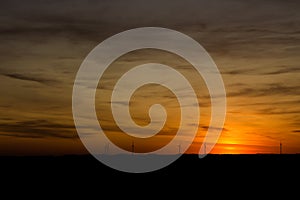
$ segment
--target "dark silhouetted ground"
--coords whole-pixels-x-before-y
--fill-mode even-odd
[[[258,154],[256,155],[209,155],[200,160],[197,155],[184,155],[170,165],[160,170],[148,173],[140,174],[135,174],[120,172],[103,165],[97,160],[90,155],[82,156],[69,156],[27,157],[1,157],[1,167],[2,175],[1,180],[5,185],[13,188],[24,187],[28,187],[33,189],[42,187],[45,191],[53,192],[62,190],[66,187],[73,187],[72,193],[79,192],[88,187],[95,192],[105,192],[105,188],[112,188],[129,187],[133,191],[139,188],[159,190],[171,187],[167,191],[172,193],[180,192],[182,187],[189,188],[190,192],[202,193],[205,188],[227,188],[231,188],[233,193],[237,188],[266,191],[266,188],[270,188],[274,192],[282,192],[284,188],[289,187],[291,192],[296,191],[300,180],[300,154],[288,155],[268,155]]]

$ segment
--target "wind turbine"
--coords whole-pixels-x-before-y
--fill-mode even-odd
[[[132,141],[132,147],[131,145],[132,149],[132,156],[134,153],[134,141]]]

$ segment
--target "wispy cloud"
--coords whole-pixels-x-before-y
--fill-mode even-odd
[[[298,67],[291,67],[285,66],[281,69],[276,70],[276,69],[273,71],[263,73],[266,75],[275,75],[289,73],[299,73],[300,71],[300,66]]]
[[[294,114],[298,114],[300,113],[300,109],[292,109],[292,110],[281,108],[268,107],[266,108],[260,109],[254,113],[259,114],[277,115]],[[292,118],[291,120],[293,120]]]
[[[296,66],[291,66],[287,65],[281,66],[277,66],[271,65],[273,66],[264,67],[264,68],[260,66],[252,67],[229,67],[231,68],[223,71],[222,70],[222,74],[227,75],[249,75],[258,76],[263,75],[261,76],[272,75],[277,75],[291,73],[299,73],[300,71],[300,67]]]
[[[0,126],[0,136],[20,137],[27,138],[45,138],[49,137],[60,138],[76,138],[78,137],[76,133],[75,129],[73,125],[61,124],[52,122],[45,120],[31,120],[29,121],[22,121],[5,123],[1,123]]]
[[[40,77],[33,77],[28,75],[15,73],[3,73],[2,75],[7,77],[20,80],[29,81],[35,82],[43,84],[48,84],[46,85],[56,83],[57,81],[52,80]]]
[[[208,128],[214,129],[217,130],[221,130],[225,132],[229,131],[227,128],[223,127],[212,127],[205,125],[203,125],[199,124],[201,125],[195,124],[190,123],[189,125],[192,126],[197,126],[202,129],[207,130],[208,130]]]
[[[274,84],[267,84],[262,86],[264,87],[258,87],[256,84],[256,87],[248,88],[244,88],[238,91],[233,92],[229,92],[227,93],[227,97],[247,96],[254,97],[262,96],[281,95],[300,95],[300,93],[299,86],[290,86],[280,83],[276,83]]]
[[[271,103],[267,101],[261,102],[246,102],[236,103],[235,106],[241,106],[245,107],[246,105],[246,107],[255,106],[270,106],[270,104],[273,106],[284,106],[288,107],[298,104],[300,100],[285,100],[275,99],[277,100],[272,100],[272,102]]]

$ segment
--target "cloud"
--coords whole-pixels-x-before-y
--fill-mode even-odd
[[[300,71],[300,67],[288,67],[286,66],[282,69],[281,69],[269,72],[264,73],[264,75],[275,75],[287,73],[299,73]]]
[[[107,105],[116,104],[123,106],[128,106],[128,102],[126,101],[112,101],[114,102],[110,101],[112,102],[106,102],[109,104]]]
[[[121,134],[125,134],[117,125],[107,124],[101,124],[101,127],[103,131],[107,133],[116,135]],[[160,130],[159,135],[162,136],[167,136],[176,134],[178,130],[178,128],[168,127],[163,128],[165,129]],[[133,128],[131,130],[135,132],[137,131],[135,130],[137,129]],[[151,130],[153,133],[157,131],[158,130]],[[129,130],[130,128],[127,127],[127,130]],[[147,132],[149,131],[148,129]]]
[[[292,66],[271,66],[263,68],[260,66],[256,67],[251,67],[253,68],[245,67],[231,67],[235,69],[233,69],[225,71],[222,71],[222,74],[227,75],[252,75],[256,76],[263,75],[277,75],[289,73],[299,73],[300,71],[300,67]]]
[[[244,75],[242,74],[246,75],[246,74],[248,75],[252,73],[254,70],[255,72],[255,69],[241,68],[241,67],[236,69],[220,72],[225,75],[225,74],[230,75]]]
[[[294,130],[291,132],[300,133],[300,130]]]
[[[46,85],[56,83],[56,81],[48,79],[47,79],[40,77],[34,77],[22,74],[14,73],[3,73],[2,75],[7,77],[20,80],[29,81],[35,82],[43,84],[48,84]]]
[[[268,96],[275,95],[300,95],[300,93],[299,86],[287,86],[283,84],[279,83],[274,83],[276,84],[268,84],[263,86],[265,87],[261,88],[256,87],[248,88],[244,88],[239,91],[233,92],[229,92],[227,93],[227,97],[247,96],[250,97]]]
[[[221,130],[225,132],[230,131],[226,128],[224,127],[220,128],[222,127],[212,127],[204,125],[193,124],[191,123],[188,125],[193,126],[197,126],[202,129],[207,130],[209,129],[207,128],[210,128],[216,130]]]
[[[261,109],[257,112],[255,113],[257,114],[261,114],[276,115],[292,114],[299,114],[300,112],[300,110],[290,110],[286,109],[272,108],[263,108],[265,109]]]
[[[35,0],[29,0],[25,3],[20,1],[12,0],[1,2],[1,8],[2,18],[7,21],[15,23],[3,23],[4,27],[9,34],[13,33],[20,34],[24,31],[53,34],[62,31],[68,30],[89,39],[90,33],[94,34],[100,31],[104,33],[118,29],[130,28],[142,26],[152,26],[173,27],[177,29],[181,29],[202,31],[211,27],[215,27],[211,32],[223,33],[226,31],[230,33],[234,31],[241,31],[241,26],[236,26],[236,30],[231,30],[229,25],[239,22],[243,24],[243,31],[247,33],[274,34],[296,34],[298,31],[290,31],[286,28],[279,27],[279,25],[270,28],[266,27],[264,23],[268,21],[280,20],[281,23],[291,20],[297,19],[299,7],[297,3],[273,1],[271,7],[266,3],[259,1],[249,3],[241,1],[216,1],[202,1],[188,0],[183,2],[179,0],[167,1],[162,2],[158,0],[148,1],[132,0],[125,2],[121,0],[107,1],[102,1],[92,0],[87,3],[83,1],[72,1],[68,0],[40,2]],[[257,5],[261,9],[256,9],[255,12],[250,12],[244,13],[244,10],[253,10],[253,5]],[[220,24],[226,24],[227,29],[220,27]],[[253,24],[262,26],[260,27],[252,27]],[[95,37],[90,37],[91,41]],[[22,30],[18,29],[20,26]],[[49,30],[45,32],[42,30]]]
[[[74,125],[62,124],[60,124],[52,122],[45,120],[30,120],[28,121],[22,121],[5,123],[1,123],[0,126],[0,136],[20,137],[27,138],[46,138],[50,137],[59,138],[77,138],[76,129],[75,131]]]
[[[263,102],[248,102],[236,103],[235,106],[248,106],[246,107],[253,106],[270,106],[270,104],[273,106],[286,106],[288,107],[293,106],[299,103],[299,100],[286,100],[288,101],[284,100],[279,100],[277,99],[276,101],[274,100],[272,100],[271,104],[269,101]]]

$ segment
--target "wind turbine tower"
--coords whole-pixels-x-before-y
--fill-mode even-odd
[[[134,141],[132,141],[132,156],[134,153]]]
[[[179,144],[178,147],[178,152],[180,155],[181,151],[181,144]]]

